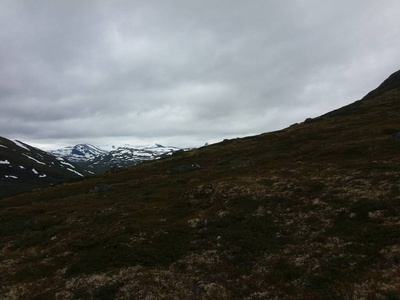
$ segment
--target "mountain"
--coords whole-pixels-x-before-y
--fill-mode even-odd
[[[375,92],[354,103],[314,119],[310,119],[282,130],[245,138],[229,140],[188,152],[177,152],[165,159],[149,161],[121,171],[58,186],[45,190],[3,199],[0,203],[0,241],[3,246],[0,255],[0,278],[0,299],[305,299],[400,299],[400,102],[399,79],[392,77]]]
[[[70,163],[62,158],[58,158],[46,152],[19,141],[12,141],[0,136],[0,197],[29,190],[36,188],[41,188],[70,179],[79,178],[91,174]]]
[[[88,169],[93,171],[97,173],[102,173],[108,170],[113,169],[119,169],[128,167],[136,165],[145,161],[155,160],[169,156],[173,154],[174,152],[183,150],[175,147],[165,147],[159,144],[154,145],[145,147],[136,147],[127,145],[123,147],[119,147],[115,150],[111,150],[108,154],[98,157],[92,161],[87,166]]]
[[[49,151],[52,155],[63,158],[71,162],[81,163],[85,163],[93,160],[101,156],[108,154],[108,151],[102,149],[96,146],[89,144],[77,144],[79,145],[65,147],[60,149]]]
[[[127,145],[108,151],[89,144],[81,144],[56,150],[50,152],[55,155],[63,158],[71,162],[74,162],[82,167],[95,173],[96,174],[101,174],[111,169],[119,169],[133,166],[144,161],[153,160],[163,158],[173,154],[174,152],[189,149],[182,149],[175,147],[166,147],[159,144],[143,147],[138,147]]]

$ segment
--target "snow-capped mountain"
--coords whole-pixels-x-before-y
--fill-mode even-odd
[[[183,149],[175,147],[165,146],[158,144],[154,144],[154,145],[142,147],[137,147],[129,145],[126,145],[122,147],[118,147],[118,148],[109,152],[112,156],[116,158],[137,159],[142,160],[157,159],[163,156],[170,155],[175,152]]]
[[[64,148],[48,151],[52,154],[58,157],[61,157],[71,162],[85,162],[93,160],[100,156],[108,154],[108,151],[100,148],[96,146],[89,144],[80,144],[73,146],[69,146]]]
[[[168,147],[158,144],[141,147],[134,146],[127,144],[119,147],[111,146],[111,150],[106,150],[94,145],[86,144],[79,144],[79,145],[67,147],[61,149],[50,151],[50,153],[74,163],[78,164],[86,169],[98,174],[100,174],[110,169],[129,167],[145,161],[158,159],[172,155],[175,151],[188,150],[169,146]]]
[[[94,161],[93,164],[100,164],[107,165],[112,168],[118,168],[131,166],[143,162],[143,161],[159,159],[173,154],[176,151],[182,150],[175,147],[165,147],[156,143],[155,145],[144,147],[134,147],[130,146],[120,147],[116,149],[109,152],[107,156],[103,156],[98,160]]]
[[[92,174],[61,157],[57,157],[39,149],[22,142],[9,140],[5,138],[0,137],[0,197],[11,194],[30,190],[36,188],[48,186],[52,184],[70,179],[83,177]]]

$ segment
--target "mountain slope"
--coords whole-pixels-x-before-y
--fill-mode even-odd
[[[376,96],[387,91],[391,90],[395,90],[399,91],[400,87],[400,70],[399,70],[388,77],[379,87],[367,94],[365,98]]]
[[[82,177],[88,173],[73,165],[67,161],[61,158],[57,158],[51,155],[46,152],[19,141],[13,141],[0,137],[0,197],[33,189],[46,187],[52,184],[70,179]]]
[[[148,162],[120,172],[0,201],[0,225],[2,242],[0,273],[9,275],[1,278],[2,298],[35,298],[183,299],[400,299],[400,154],[400,93],[394,84],[381,85],[381,92],[318,118],[278,131],[241,139],[230,140],[189,152],[178,153],[165,160]]]

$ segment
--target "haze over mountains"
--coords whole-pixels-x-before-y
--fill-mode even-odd
[[[182,151],[164,159],[149,161],[120,171],[3,199],[0,203],[0,241],[4,246],[0,251],[0,274],[8,274],[0,278],[0,298],[9,299],[251,299],[400,299],[400,70],[361,100],[321,116],[279,131],[223,142],[187,152]]]

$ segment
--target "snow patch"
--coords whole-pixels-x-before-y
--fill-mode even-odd
[[[5,179],[6,178],[18,179],[18,177],[17,176],[9,175],[5,175]]]
[[[82,177],[83,177],[85,176],[76,171],[69,168],[66,169],[77,174]]]
[[[31,150],[28,148],[19,141],[15,140],[16,141],[13,141],[16,145],[29,151]]]
[[[40,174],[33,168],[32,167],[32,172],[37,175]]]
[[[25,154],[23,154],[23,155],[32,160],[40,164],[45,165],[46,165],[46,164],[37,160],[36,159],[29,156]]]
[[[5,161],[1,160],[0,159],[0,164],[5,164],[9,165],[11,163],[7,160],[3,160]]]
[[[47,176],[46,174],[41,174],[43,175],[39,175],[39,178],[43,178]]]
[[[74,166],[69,163],[65,162],[64,160],[60,160],[61,164],[69,166],[73,168],[76,168]]]
[[[27,169],[23,166],[19,166],[19,168],[23,169]]]
[[[9,148],[7,146],[1,145],[0,146],[0,147],[7,148]]]

